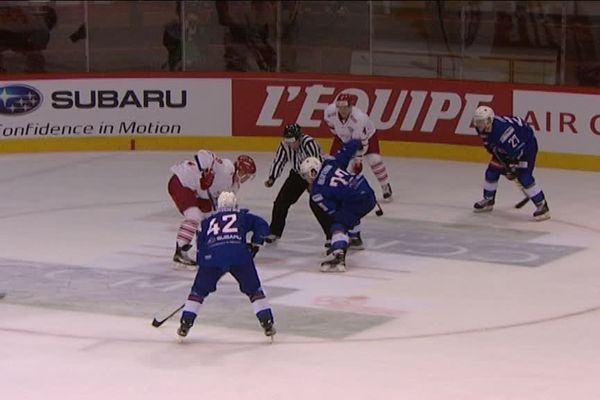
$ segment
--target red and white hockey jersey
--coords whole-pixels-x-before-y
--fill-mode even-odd
[[[347,119],[343,122],[340,118],[335,103],[333,103],[328,105],[324,112],[325,120],[330,130],[334,135],[338,136],[343,143],[346,143],[352,139],[357,139],[362,141],[365,148],[368,143],[369,138],[374,135],[376,130],[373,123],[370,119],[367,114],[362,111],[355,106],[352,107],[351,112]]]
[[[209,199],[216,207],[216,202],[221,192],[227,191],[238,192],[240,184],[235,175],[235,167],[232,161],[228,159],[221,159],[211,152],[202,150],[197,153],[195,160],[187,160],[171,167],[171,171],[178,177],[183,186],[193,190],[198,198]],[[202,171],[207,169],[212,169],[214,173],[214,179],[207,191],[200,188],[200,181],[202,177]],[[198,167],[199,163],[202,169]]]

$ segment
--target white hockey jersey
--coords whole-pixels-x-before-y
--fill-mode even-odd
[[[341,122],[335,103],[332,103],[327,106],[324,113],[324,118],[330,130],[334,135],[338,136],[343,143],[346,143],[352,139],[357,139],[363,141],[363,152],[366,151],[366,146],[368,145],[368,141],[375,133],[375,128],[373,123],[370,119],[367,114],[362,111],[355,106],[353,106],[347,120]]]
[[[202,150],[196,156],[194,161],[188,160],[177,164],[171,167],[171,171],[178,177],[183,186],[193,190],[198,198],[209,199],[216,206],[216,202],[221,192],[226,191],[238,192],[240,184],[235,175],[235,167],[232,161],[228,159],[222,159],[218,157],[213,153]],[[215,176],[212,185],[206,190],[200,189],[200,180],[202,176],[202,172],[198,166],[198,161],[203,169],[213,169]]]

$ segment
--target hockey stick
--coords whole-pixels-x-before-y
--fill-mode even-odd
[[[514,205],[514,208],[519,209],[526,205],[529,201],[530,200],[529,197],[526,197]]]
[[[165,318],[159,321],[155,317],[152,322],[152,326],[156,327],[160,327],[165,322],[176,314],[185,307],[182,305],[179,307]]]
[[[514,205],[514,208],[519,209],[525,206],[530,199],[524,188],[518,180],[514,172],[511,175],[514,177],[508,178],[508,173],[503,173],[508,180],[514,181],[519,188],[525,196],[524,198]],[[502,161],[502,156],[496,153],[496,151],[492,151],[493,156],[502,164],[505,170],[510,167],[506,162]],[[512,166],[514,171],[514,168],[527,168],[527,161],[519,161],[518,163]]]
[[[528,202],[530,200],[529,197],[525,191],[525,190],[518,180],[514,180],[516,184],[523,193],[525,196],[524,198],[514,205],[514,208],[519,209],[525,206]]]

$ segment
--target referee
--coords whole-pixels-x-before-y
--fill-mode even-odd
[[[265,238],[266,243],[273,243],[282,237],[289,208],[295,204],[304,191],[308,189],[308,183],[300,175],[300,165],[305,158],[315,157],[322,161],[321,150],[317,142],[310,136],[302,133],[301,128],[298,124],[290,124],[285,126],[283,133],[283,138],[277,150],[269,172],[269,178],[265,183],[265,187],[271,187],[282,172],[286,164],[290,161],[291,167],[289,175],[283,184],[274,202],[270,227],[270,235]],[[309,198],[309,204],[312,211],[322,228],[327,240],[330,240],[330,233],[331,217]]]

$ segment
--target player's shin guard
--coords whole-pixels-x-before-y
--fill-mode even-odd
[[[184,308],[180,322],[180,326],[176,333],[181,337],[186,337],[189,331],[193,325],[196,317],[205,297],[199,296],[197,293],[193,292],[188,296],[188,298],[185,303]]]
[[[384,201],[392,201],[392,191],[388,175],[386,166],[380,154],[371,153],[364,156],[371,168],[373,173],[382,187],[383,197]]]
[[[199,224],[199,222],[193,219],[185,219],[181,224],[178,230],[177,235],[177,245],[181,247],[191,243],[194,237]]]
[[[256,316],[261,326],[264,330],[265,336],[273,336],[276,332],[274,325],[274,319],[272,311],[269,303],[262,289],[259,289],[255,294],[248,296],[251,302]]]

